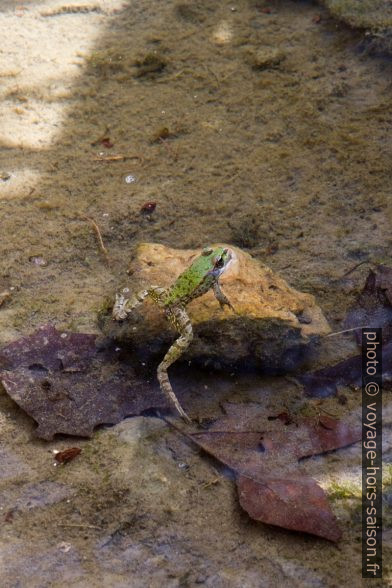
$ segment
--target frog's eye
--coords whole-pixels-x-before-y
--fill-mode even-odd
[[[217,268],[221,268],[223,267],[225,262],[223,256],[219,256],[215,258],[214,263],[214,267]]]
[[[211,254],[213,251],[213,249],[212,248],[207,246],[203,249],[202,254],[203,256],[207,256]]]

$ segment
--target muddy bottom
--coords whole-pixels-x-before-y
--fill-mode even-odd
[[[96,316],[110,292],[123,283],[133,247],[144,240],[181,248],[200,248],[208,243],[225,242],[240,246],[278,272],[295,288],[314,294],[334,330],[338,330],[346,311],[363,284],[370,262],[387,262],[390,250],[391,62],[361,52],[361,34],[338,23],[320,6],[306,2],[174,2],[102,0],[64,3],[58,0],[14,2],[0,2],[2,37],[0,127],[0,344],[4,344],[50,321],[59,327],[81,332],[99,332]],[[325,541],[252,522],[239,506],[231,474],[199,451],[156,416],[137,417],[97,431],[90,440],[63,438],[47,443],[34,438],[34,423],[1,391],[0,508],[0,580],[3,587],[188,586],[340,586],[361,584],[361,458],[359,445],[304,462],[302,467],[324,487],[344,531],[338,548]],[[335,398],[312,400],[304,398],[301,388],[281,377],[189,372],[181,365],[173,370],[173,385],[192,387],[197,396],[216,393],[221,401],[265,403],[266,410],[327,411],[337,416],[360,413],[359,391],[346,389],[347,405],[341,406]],[[309,370],[356,353],[351,339],[336,337],[324,342],[308,357]],[[390,496],[392,451],[390,446],[391,404],[384,398],[386,496]],[[384,542],[384,583],[392,582],[390,512],[386,508]],[[71,463],[55,467],[52,450],[80,446],[83,452]]]

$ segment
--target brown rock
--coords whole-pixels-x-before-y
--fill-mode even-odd
[[[193,325],[195,337],[184,356],[186,360],[197,359],[217,367],[231,365],[251,366],[282,371],[296,367],[305,347],[314,337],[328,333],[331,329],[312,295],[295,290],[269,268],[238,248],[225,244],[234,252],[234,260],[220,279],[222,289],[235,309],[235,313],[227,307],[222,311],[212,291],[189,303],[187,310]],[[100,322],[104,333],[120,341],[129,343],[141,356],[164,354],[176,336],[167,321],[162,310],[147,298],[124,323],[117,323],[107,314],[101,313]],[[132,293],[150,285],[169,287],[200,253],[200,250],[179,250],[152,243],[145,243],[138,246],[128,272],[130,279],[126,285]]]

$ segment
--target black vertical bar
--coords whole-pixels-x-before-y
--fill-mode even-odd
[[[362,333],[362,578],[382,578],[382,328],[363,328]]]

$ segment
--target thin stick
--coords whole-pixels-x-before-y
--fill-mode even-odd
[[[214,485],[220,482],[220,478],[218,477],[210,481],[202,483],[199,487],[201,489],[205,489],[212,485]]]
[[[70,528],[88,528],[101,530],[102,528],[97,526],[85,524],[72,524],[58,523],[57,526],[65,527]]]
[[[359,326],[352,328],[343,330],[336,332],[331,333],[326,335],[323,336],[325,337],[329,337],[345,333],[358,330],[359,329],[367,328],[371,328],[371,327],[364,325],[366,326]]]
[[[347,271],[339,278],[337,278],[337,280],[341,280],[349,275],[362,265],[367,263],[371,263],[371,261],[367,260],[365,260],[360,262],[353,267]]]
[[[127,155],[119,154],[115,155],[115,154],[111,155],[111,154],[107,155],[103,154],[105,155],[96,155],[91,159],[94,161],[110,162],[115,161],[123,161],[136,159],[140,161],[140,165],[143,165],[144,161],[143,157],[139,155]]]
[[[91,223],[92,226],[97,236],[99,247],[107,262],[109,263],[109,257],[108,252],[104,245],[101,233],[99,228],[96,222],[91,218],[87,216],[83,215],[82,215],[84,219]]]

